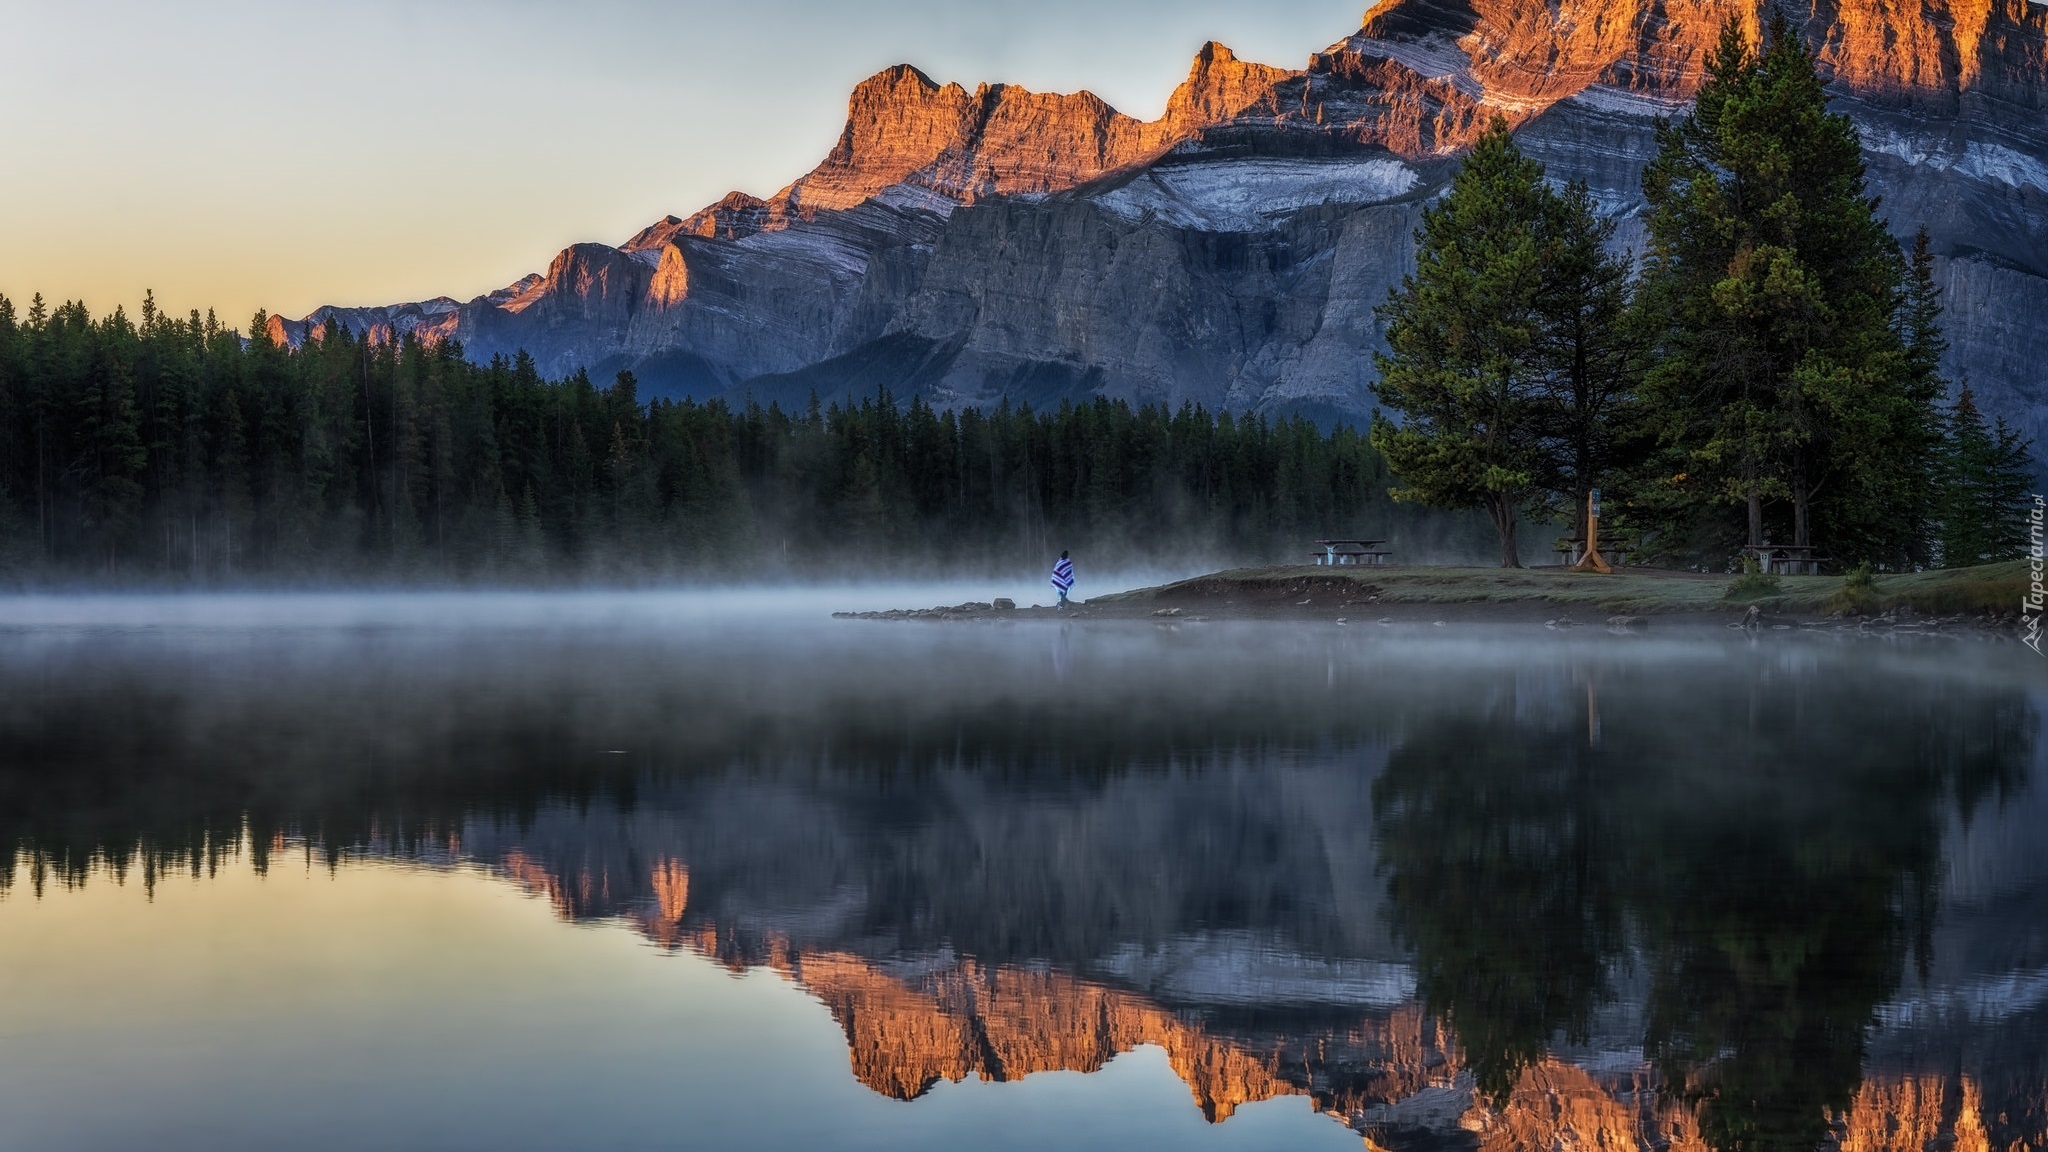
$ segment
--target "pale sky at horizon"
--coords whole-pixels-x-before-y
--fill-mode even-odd
[[[861,6],[806,0],[743,7],[692,1],[352,0],[321,6],[214,0],[172,6],[157,0],[0,1],[0,295],[85,300],[97,315],[122,303],[133,313],[147,287],[167,310],[215,307],[224,323],[241,327],[258,306],[297,318],[320,304],[384,304],[444,295],[467,299],[537,270],[570,242],[618,242],[665,213],[688,214],[735,188],[766,195],[811,168],[837,139],[852,85],[889,64],[913,63],[941,82],[1003,82],[1051,92],[1090,89],[1132,116],[1156,117],[1202,41],[1218,39],[1245,58],[1292,67],[1358,27],[1363,0],[1046,0],[1007,8],[916,0]]]

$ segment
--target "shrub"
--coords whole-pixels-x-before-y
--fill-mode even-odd
[[[1780,590],[1779,576],[1757,570],[1753,560],[1745,564],[1747,570],[1732,581],[1724,595],[1725,600],[1752,600],[1778,594]]]
[[[1824,607],[1830,612],[1851,615],[1872,615],[1883,607],[1884,598],[1876,590],[1874,571],[1867,561],[1844,574],[1842,587],[1828,597]]]

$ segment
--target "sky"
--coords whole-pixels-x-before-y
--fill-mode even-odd
[[[1217,39],[1247,59],[1295,67],[1360,24],[1361,0],[1035,0],[1031,3],[636,0],[334,0],[324,4],[198,0],[0,0],[0,292],[24,306],[31,295],[134,311],[148,288],[166,310],[216,309],[223,322],[242,327],[259,306],[297,318],[321,304],[382,304],[446,295],[465,300],[538,270],[570,242],[619,242],[665,213],[687,215],[734,188],[765,196],[809,170],[837,140],[851,86],[885,66],[912,62],[940,82],[1005,82],[1045,91],[1091,90],[1133,116],[1156,118],[1202,42]]]

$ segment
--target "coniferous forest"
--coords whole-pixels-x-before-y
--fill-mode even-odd
[[[205,316],[169,317],[145,299],[138,320],[120,310],[97,318],[76,302],[49,309],[38,296],[23,313],[0,297],[0,572],[9,578],[295,584],[325,580],[542,582],[779,574],[831,580],[923,565],[953,570],[1032,570],[1069,548],[1102,566],[1176,560],[1281,560],[1323,533],[1384,533],[1390,520],[1444,522],[1441,515],[1391,507],[1384,464],[1359,432],[1307,423],[1099,401],[1055,410],[937,411],[918,400],[901,406],[886,394],[855,406],[800,410],[639,399],[630,372],[600,388],[585,376],[545,381],[525,357],[474,365],[453,345],[368,343],[334,326],[296,350],[242,335]]]

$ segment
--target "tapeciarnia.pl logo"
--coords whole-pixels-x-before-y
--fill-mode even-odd
[[[2024,625],[2022,641],[2039,655],[2042,651],[2041,623],[2044,606],[2048,606],[2048,588],[2044,588],[2044,569],[2048,569],[2048,559],[2044,559],[2044,516],[2048,516],[2048,503],[2041,494],[2036,494],[2029,515],[2029,541],[2030,589],[2021,608]]]

